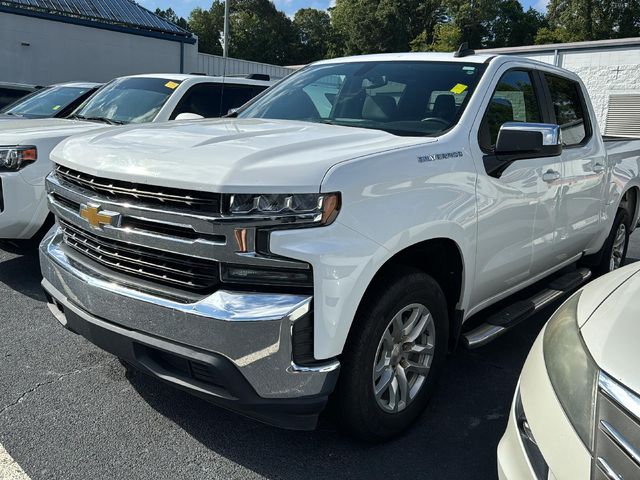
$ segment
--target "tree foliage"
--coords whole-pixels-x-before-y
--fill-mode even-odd
[[[221,33],[224,27],[224,4],[216,0],[208,11],[199,7],[195,8],[191,13],[188,21],[191,31],[198,36],[198,47],[200,52],[217,55],[222,55]]]
[[[183,17],[179,17],[173,10],[171,7],[165,10],[160,9],[156,7],[155,14],[173,23],[188,31],[189,27],[187,20]]]
[[[293,26],[299,44],[298,47],[297,62],[303,64],[325,58],[328,53],[332,35],[331,18],[328,12],[318,10],[311,8],[305,8],[297,11],[294,16],[293,21]]]
[[[619,0],[550,0],[548,7],[547,19],[549,24],[548,28],[541,29],[536,36],[536,43],[550,43],[634,37],[640,35],[640,0],[625,1]]]
[[[383,52],[416,51],[454,51],[464,40],[473,48],[493,48],[545,43],[631,37],[640,35],[640,0],[550,0],[546,16],[531,8],[525,11],[519,0],[336,0],[335,6],[327,11],[305,8],[297,11],[292,19],[277,9],[271,0],[230,0],[230,55],[237,58],[279,64],[302,64],[329,57]],[[160,15],[187,28],[198,36],[200,51],[221,55],[224,8],[224,0],[214,0],[210,9],[195,8],[186,23],[170,9],[156,11]]]

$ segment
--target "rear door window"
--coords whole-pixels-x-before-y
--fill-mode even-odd
[[[582,143],[588,138],[588,125],[586,121],[586,114],[580,86],[577,82],[551,74],[544,74],[550,93],[557,124],[560,126],[562,133],[563,145],[568,146],[574,146]]]
[[[492,151],[495,147],[499,131],[503,124],[509,122],[520,122],[537,123],[541,121],[541,112],[533,78],[531,72],[522,70],[512,70],[503,74],[492,96],[482,121],[479,133],[479,144],[484,151]]]

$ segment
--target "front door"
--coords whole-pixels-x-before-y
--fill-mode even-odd
[[[558,201],[562,176],[561,158],[524,159],[506,163],[497,160],[493,153],[500,127],[507,122],[520,122],[539,123],[549,120],[542,113],[539,91],[541,85],[534,72],[519,69],[506,71],[501,77],[486,109],[478,134],[478,143],[483,153],[483,166],[486,173],[478,176],[478,229],[475,285],[471,301],[472,308],[477,309],[491,302],[495,297],[511,291],[536,275],[545,266],[533,263],[534,255],[544,248],[552,249],[556,219],[556,209],[552,208]]]

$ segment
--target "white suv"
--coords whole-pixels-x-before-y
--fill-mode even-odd
[[[101,128],[128,124],[155,123],[178,119],[180,120],[218,117],[241,105],[270,86],[273,82],[248,78],[230,78],[175,74],[154,74],[124,77],[113,80],[104,86],[66,119],[55,118],[25,121],[10,121],[0,123],[0,239],[19,240],[32,238],[44,225],[48,215],[44,185],[45,176],[51,171],[50,152],[57,144],[69,136]]]

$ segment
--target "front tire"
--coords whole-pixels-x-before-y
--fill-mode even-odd
[[[399,268],[380,279],[367,293],[357,313],[342,359],[341,373],[336,394],[338,412],[342,425],[358,438],[368,441],[377,442],[387,440],[401,433],[413,424],[425,408],[434,390],[437,378],[445,358],[448,342],[448,320],[446,300],[441,288],[431,277],[420,271],[408,268]]]

